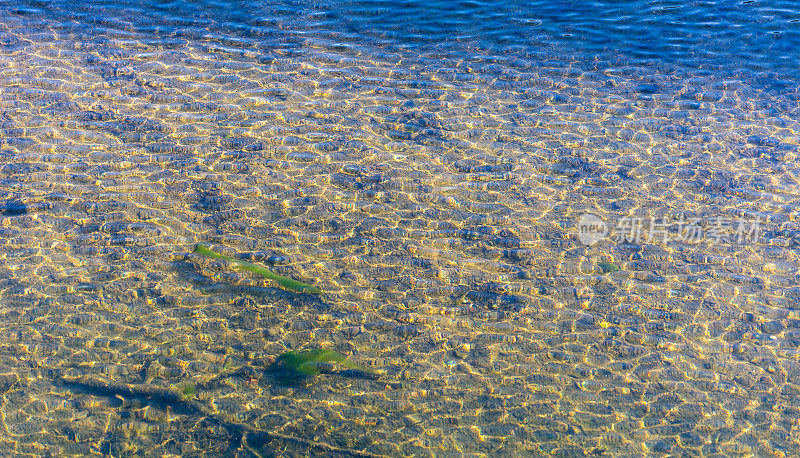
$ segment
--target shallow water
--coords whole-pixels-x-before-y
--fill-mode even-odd
[[[791,2],[594,2],[577,8],[548,2],[409,2],[397,7],[380,2],[191,3],[55,2],[0,2],[0,200],[0,450],[2,454],[113,455],[424,455],[795,455],[800,453],[800,348],[798,105],[798,15]],[[286,350],[332,348],[381,378],[329,364],[317,377],[286,385],[265,371]],[[268,265],[276,272],[323,288],[320,296],[283,291],[265,279],[190,253],[198,242],[236,258]]]

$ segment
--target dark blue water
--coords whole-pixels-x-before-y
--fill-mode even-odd
[[[5,9],[13,16],[53,20],[56,28],[75,26],[78,31],[94,26],[97,36],[106,28],[114,34],[118,30],[179,39],[216,33],[237,38],[268,54],[270,50],[299,47],[306,40],[328,40],[326,44],[412,56],[423,56],[429,53],[463,53],[461,57],[479,60],[528,59],[536,60],[553,58],[566,66],[580,65],[583,70],[605,70],[624,65],[664,68],[701,75],[710,74],[761,78],[773,88],[792,91],[791,78],[797,62],[800,36],[798,7],[792,1],[705,1],[688,3],[676,1],[595,2],[426,2],[268,2],[141,2],[136,4],[105,2],[89,6],[55,1],[24,5],[17,2],[5,2]],[[281,46],[259,37],[280,37]]]

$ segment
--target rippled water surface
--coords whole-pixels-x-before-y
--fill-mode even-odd
[[[419,456],[641,455],[793,456],[800,453],[800,347],[798,106],[799,14],[793,1],[484,2],[54,2],[0,2],[0,454],[72,455]],[[322,374],[290,382],[274,375],[271,364],[284,352],[322,347],[339,352],[360,369],[329,362],[315,366]],[[196,242],[321,288],[323,294],[297,294],[228,263],[191,253]]]

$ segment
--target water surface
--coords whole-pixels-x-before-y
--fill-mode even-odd
[[[91,2],[0,2],[0,200],[0,381],[3,453],[75,455],[296,455],[310,453],[353,455],[795,455],[798,451],[800,310],[798,279],[798,14],[792,2],[590,2],[577,7],[569,2],[270,2]],[[264,370],[285,351],[319,347],[339,351],[355,364],[381,373],[379,379],[336,368],[292,386],[281,383]],[[195,243],[207,243],[219,251],[323,288],[322,296],[295,294],[228,264],[190,254]],[[585,221],[601,221],[606,232],[589,234]]]

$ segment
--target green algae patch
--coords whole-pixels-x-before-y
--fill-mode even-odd
[[[197,386],[193,383],[187,382],[178,386],[179,391],[184,399],[194,399],[197,394]]]
[[[323,291],[318,287],[279,275],[260,265],[234,259],[230,257],[216,252],[212,250],[206,245],[197,243],[192,253],[215,259],[225,260],[237,268],[255,273],[275,282],[285,289],[300,293],[319,294]]]
[[[613,272],[620,269],[616,264],[608,262],[598,262],[597,264],[602,270],[604,274],[607,273]]]
[[[290,351],[282,354],[268,367],[267,372],[273,375],[280,380],[286,382],[298,381],[318,375],[323,372],[323,368],[335,364],[358,373],[354,375],[370,378],[378,378],[378,374],[371,370],[354,364],[339,352],[332,350],[317,348],[308,350]]]

